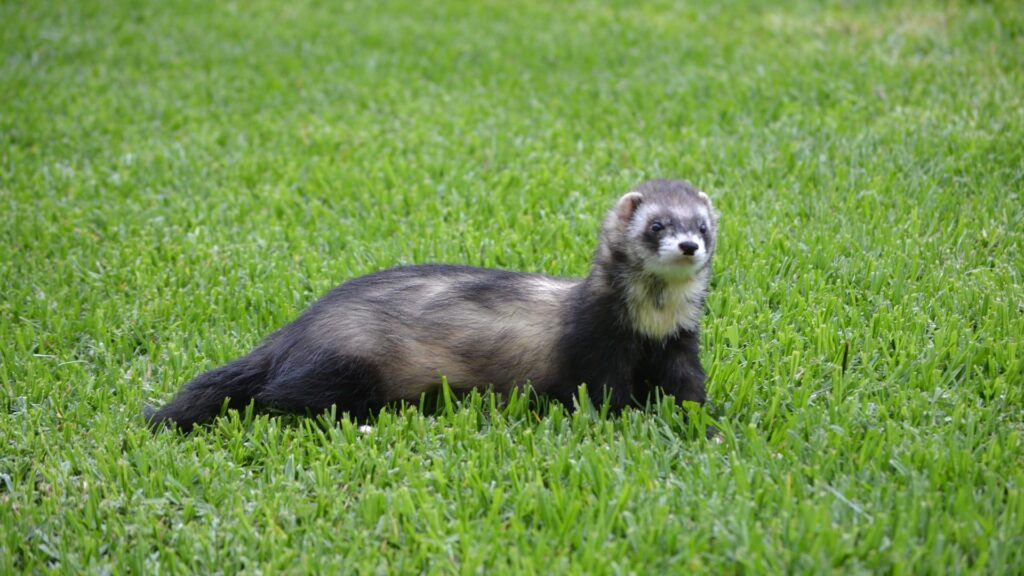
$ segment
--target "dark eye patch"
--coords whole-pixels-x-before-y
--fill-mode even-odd
[[[660,244],[660,239],[664,232],[665,228],[665,224],[659,219],[652,219],[647,224],[641,238],[644,245],[653,252],[658,252]]]

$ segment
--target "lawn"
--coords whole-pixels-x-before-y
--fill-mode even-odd
[[[1014,2],[655,2],[223,2],[0,2],[0,572],[121,573],[553,573],[1020,572],[1024,566],[1024,9]],[[398,264],[444,262],[573,276],[586,275],[603,211],[634,184],[653,177],[685,177],[709,193],[723,215],[702,346],[712,405],[691,415],[667,403],[613,417],[487,396],[382,412],[368,433],[348,421],[324,426],[313,419],[232,413],[190,436],[145,429],[142,405],[166,401],[189,378],[242,354],[342,280]],[[716,421],[720,442],[704,440],[692,424]]]

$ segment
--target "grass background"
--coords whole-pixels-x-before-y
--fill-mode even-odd
[[[1014,2],[652,2],[158,2],[0,2],[0,572],[471,572],[650,573],[665,571],[752,572],[1018,572],[1024,564],[1024,329],[1022,173],[1024,169],[1024,11]],[[475,397],[436,413],[386,411],[369,435],[347,423],[322,429],[309,420],[231,415],[192,437],[147,433],[139,416],[143,403],[163,401],[195,374],[238,356],[343,279],[397,264],[442,261],[566,275],[586,274],[601,213],[629,186],[650,177],[686,177],[710,193],[723,215],[703,351],[723,444],[705,443],[669,405],[608,420],[590,412],[534,414],[522,403]]]

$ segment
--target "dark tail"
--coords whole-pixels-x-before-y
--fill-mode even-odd
[[[266,379],[266,372],[252,357],[244,357],[221,367],[200,375],[185,385],[173,400],[158,410],[147,406],[144,411],[144,418],[154,430],[166,425],[174,426],[185,432],[190,432],[196,424],[207,422],[218,415],[226,400],[230,409],[243,409],[256,395]]]

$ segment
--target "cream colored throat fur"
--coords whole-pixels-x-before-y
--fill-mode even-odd
[[[644,278],[630,284],[627,294],[627,302],[633,328],[638,333],[661,340],[673,335],[681,329],[693,332],[698,331],[703,312],[703,300],[707,292],[708,272],[705,268],[691,278],[669,280],[651,276]]]

